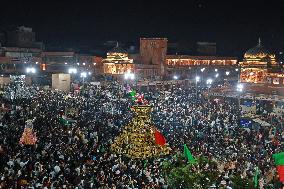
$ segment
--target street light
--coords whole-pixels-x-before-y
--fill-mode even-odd
[[[195,79],[196,87],[196,100],[198,97],[198,87],[197,83],[200,81],[200,77],[198,76],[197,75]]]
[[[217,70],[219,69],[215,69],[215,72],[219,71]]]
[[[237,68],[236,67],[235,71],[238,72],[238,83],[240,80],[240,73],[238,71],[240,70]]]
[[[32,79],[31,83],[32,81],[31,85],[33,82],[32,74],[33,76],[36,72],[36,69],[32,67],[27,67],[26,69],[26,73],[31,75],[31,81]]]
[[[87,77],[87,73],[85,72],[83,72],[79,75],[83,78],[86,78]]]
[[[215,76],[217,78],[219,76],[218,72]]]
[[[237,83],[237,91],[242,92],[243,90],[243,84],[239,83],[238,85]]]
[[[200,77],[198,76],[196,76],[196,83],[200,81]]]
[[[85,72],[81,72],[80,75],[81,78],[82,76],[83,80],[83,84],[84,86],[84,81],[87,76],[87,73]]]
[[[226,71],[226,72],[227,77],[230,73],[229,71]]]
[[[134,80],[135,78],[135,74],[130,72],[128,72],[124,74],[124,77],[126,80],[131,79],[129,80]]]
[[[32,73],[32,74],[36,73],[36,69],[32,67],[28,67],[27,69],[26,67],[26,72],[28,73]]]
[[[202,67],[201,72],[204,72],[205,68],[203,68]]]
[[[174,75],[173,78],[175,80],[179,79],[178,78],[178,76]]]
[[[239,113],[240,109],[240,95],[243,90],[244,87],[243,84],[239,83],[237,84],[237,88],[238,94],[237,92],[238,96],[237,94],[238,100],[238,115],[240,115],[240,111]]]
[[[208,92],[207,90],[208,98],[208,102],[210,100],[209,97],[210,87],[213,81],[211,78],[208,78],[206,82],[206,83],[208,86]]]
[[[207,79],[206,83],[207,85],[211,85],[213,81],[213,80],[209,78],[210,79]]]
[[[68,71],[69,74],[76,74],[77,73],[77,69],[75,68],[69,68]]]

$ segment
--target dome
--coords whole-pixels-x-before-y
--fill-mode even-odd
[[[127,54],[127,51],[120,47],[119,46],[117,41],[117,45],[107,53],[120,53]]]
[[[271,58],[276,56],[270,52],[265,48],[262,46],[260,38],[259,41],[258,45],[246,51],[246,52],[244,56],[246,59],[257,58],[262,58],[269,57]]]

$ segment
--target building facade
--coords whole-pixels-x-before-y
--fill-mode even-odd
[[[140,51],[139,55],[135,55],[133,59],[130,59],[127,52],[120,48],[116,47],[107,53],[107,57],[102,61],[103,65],[103,73],[109,75],[117,76],[122,75],[127,72],[134,72],[137,78],[160,79],[172,79],[173,75],[178,75],[182,79],[188,79],[190,75],[194,77],[197,69],[206,67],[208,69],[204,73],[208,72],[212,69],[227,70],[232,69],[237,67],[237,58],[235,57],[202,56],[176,55],[167,55],[167,38],[140,38]]]
[[[103,73],[106,75],[110,75],[117,76],[125,74],[127,72],[134,72],[134,66],[133,59],[129,58],[127,51],[126,51],[120,47],[119,46],[117,42],[116,48],[115,46],[112,50],[108,51],[107,56],[106,58],[102,60],[103,66]]]
[[[226,72],[230,73],[230,77],[232,76],[237,77],[238,71],[236,73],[237,64],[238,62],[236,57],[231,57],[209,56],[199,56],[179,55],[167,55],[166,64],[167,70],[167,74],[168,78],[172,78],[175,76],[179,78],[188,79],[192,79],[196,77],[196,75],[202,74],[203,75],[212,77],[216,77],[216,73],[217,75],[218,76],[226,75]],[[199,70],[203,69],[202,72]]]
[[[240,82],[247,83],[263,84],[267,84],[273,86],[284,86],[283,80],[284,76],[282,72],[281,73],[281,68],[279,64],[276,62],[275,55],[263,47],[260,40],[259,41],[258,45],[248,50],[244,55],[244,60],[241,62],[239,64],[241,68],[240,78]]]
[[[140,52],[141,64],[145,65],[145,69],[144,70],[142,65],[141,67],[140,65],[139,72],[142,76],[147,77],[151,75],[154,76],[154,75],[163,77],[166,73],[165,72],[166,68],[165,67],[167,51],[167,42],[168,42],[167,38],[140,38]]]

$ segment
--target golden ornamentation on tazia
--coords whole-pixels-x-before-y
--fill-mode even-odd
[[[155,143],[155,136],[154,134],[156,129],[151,123],[150,114],[151,110],[151,106],[145,105],[141,105],[139,106],[132,106],[132,110],[135,114],[131,122],[124,126],[122,133],[117,137],[115,138],[114,142],[111,146],[112,151],[118,154],[124,155],[130,158],[139,158],[143,159],[153,157],[157,157],[169,154],[171,148],[166,144],[162,146]]]

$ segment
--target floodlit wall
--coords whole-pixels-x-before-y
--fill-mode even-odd
[[[67,92],[70,92],[70,81],[71,79],[70,74],[52,74],[52,89],[55,90],[55,89]]]

